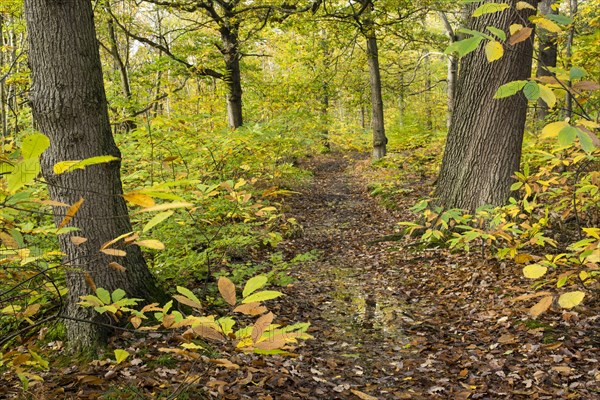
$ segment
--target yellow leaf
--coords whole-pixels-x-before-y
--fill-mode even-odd
[[[561,307],[569,309],[574,307],[580,304],[583,300],[585,296],[585,293],[581,291],[574,291],[572,292],[568,292],[561,295],[558,300],[558,303]]]
[[[168,209],[193,207],[193,203],[185,202],[174,202],[172,203],[165,203],[145,208],[137,212],[138,213],[144,212],[163,211]]]
[[[569,125],[567,122],[563,121],[557,121],[559,122],[554,122],[547,125],[543,128],[540,137],[541,139],[552,138],[558,137],[558,134],[561,130]]]
[[[497,41],[493,40],[488,42],[485,47],[485,52],[488,62],[492,62],[497,60],[501,58],[502,57],[504,53],[504,49],[502,45],[502,44]]]
[[[544,312],[548,310],[548,309],[551,305],[553,300],[553,296],[547,296],[542,298],[539,302],[529,309],[528,313],[534,318],[536,318]]]
[[[124,239],[134,234],[133,232],[129,232],[122,234],[117,237],[106,242],[101,246],[101,249],[105,249],[109,247],[122,239]]]
[[[126,200],[133,204],[143,207],[151,207],[155,205],[155,201],[149,196],[145,194],[133,192],[130,193],[122,195]]]
[[[553,108],[555,105],[557,100],[555,95],[553,91],[548,87],[544,85],[539,84],[538,86],[540,90],[540,98],[547,104],[548,108]]]
[[[530,254],[524,253],[522,253],[515,256],[515,262],[518,264],[524,264],[532,260],[533,260],[533,258]]]
[[[533,264],[527,266],[523,268],[523,273],[526,278],[532,279],[536,279],[541,277],[546,274],[548,268],[537,264]]]
[[[529,9],[536,10],[536,8],[527,2],[525,1],[520,1],[516,3],[516,9],[518,10]]]
[[[558,33],[562,32],[562,28],[558,25],[552,21],[549,20],[543,17],[538,17],[532,20],[533,23],[537,25],[537,26],[550,32],[557,33]]]
[[[352,389],[351,392],[355,395],[362,400],[378,400],[378,398],[369,395],[365,393],[358,390]]]
[[[150,240],[145,240],[137,241],[134,243],[140,246],[157,250],[163,250],[165,249],[165,245],[161,242],[159,240],[149,239]]]
[[[516,32],[523,28],[523,25],[519,24],[512,24],[511,26],[510,24],[509,31],[512,36],[515,32]]]
[[[220,277],[218,281],[218,288],[220,293],[223,298],[228,304],[232,306],[236,304],[236,295],[235,286],[232,281],[225,277]]]
[[[66,213],[65,217],[59,225],[57,229],[58,230],[65,226],[74,216],[84,202],[84,198],[80,198],[79,200],[69,207]]]
[[[125,350],[119,349],[115,349],[117,350],[114,350],[116,364],[120,364],[122,362],[131,354]]]

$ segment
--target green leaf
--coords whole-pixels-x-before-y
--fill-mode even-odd
[[[106,305],[111,304],[111,298],[110,294],[106,289],[102,288],[97,288],[96,292],[96,296]]]
[[[572,145],[572,144],[580,131],[574,127],[570,125],[567,125],[558,132],[558,141],[561,146],[567,146]]]
[[[516,182],[512,184],[510,188],[511,191],[515,191],[519,189],[523,186],[523,183],[521,182]]]
[[[537,83],[538,82],[532,81],[528,81],[523,88],[523,92],[526,98],[531,101],[536,101],[540,96],[540,89]]]
[[[114,350],[116,364],[119,364],[125,360],[130,354],[130,353],[125,350],[119,349],[115,349],[117,350]]]
[[[585,296],[585,293],[581,291],[575,291],[571,292],[565,293],[558,298],[558,303],[561,307],[569,309],[574,307],[580,304],[583,300]]]
[[[186,288],[181,286],[177,286],[177,292],[181,294],[191,300],[199,304],[201,304],[201,302],[200,301],[192,291]]]
[[[513,95],[519,92],[525,85],[529,81],[523,80],[516,80],[518,81],[513,81],[505,84],[499,87],[494,96],[494,99],[498,99],[508,97]]]
[[[122,289],[118,288],[119,289],[114,290],[112,294],[112,299],[113,303],[115,303],[122,299],[126,296],[126,292]]]
[[[447,54],[458,53],[458,57],[462,57],[475,50],[479,45],[484,38],[480,36],[475,36],[473,37],[454,42],[448,46],[444,52]]]
[[[506,41],[507,37],[505,32],[502,30],[493,26],[490,26],[486,27],[486,29],[493,33],[496,36],[500,39],[504,41]]]
[[[121,160],[118,158],[113,156],[107,155],[97,156],[89,158],[82,160],[69,160],[56,163],[53,168],[55,174],[60,174],[73,171],[77,169],[84,169],[88,166],[116,161]]]
[[[533,264],[527,266],[523,268],[523,273],[526,278],[532,279],[536,279],[541,277],[546,274],[548,268],[537,264]]]
[[[472,15],[474,17],[479,17],[486,14],[494,13],[502,11],[510,7],[508,4],[504,3],[487,3],[480,6],[476,9],[474,11]]]
[[[544,17],[550,20],[563,25],[569,25],[573,23],[573,19],[567,16],[558,14],[544,14]]]
[[[596,148],[592,139],[587,133],[576,128],[575,128],[577,131],[577,135],[579,139],[581,147],[586,153],[591,154]]]
[[[587,74],[586,70],[582,68],[578,67],[575,66],[570,69],[570,73],[569,74],[570,80],[573,80],[585,77]]]
[[[21,154],[24,159],[37,158],[49,147],[50,143],[48,137],[40,133],[35,133],[24,138],[21,145]]]
[[[262,291],[251,295],[248,297],[243,299],[241,303],[246,303],[259,302],[276,298],[284,294],[278,291]]]
[[[170,217],[170,216],[174,214],[174,211],[170,210],[171,211],[166,211],[158,214],[156,215],[144,226],[142,231],[145,233],[154,227]]]
[[[260,275],[253,277],[248,280],[244,288],[242,293],[242,297],[246,297],[255,291],[265,286],[268,281],[267,277],[263,275]]]
[[[27,184],[33,181],[37,177],[40,172],[40,164],[38,158],[31,158],[22,160],[16,163],[10,174],[7,177],[7,188],[10,192],[14,192],[20,189]]]
[[[220,327],[223,334],[227,336],[231,333],[233,332],[233,327],[236,323],[236,322],[233,318],[229,317],[223,317],[216,320],[216,322],[219,326]]]

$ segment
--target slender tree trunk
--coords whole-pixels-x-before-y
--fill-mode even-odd
[[[8,134],[8,121],[6,101],[6,88],[5,81],[4,79],[0,81],[0,124],[3,140]],[[4,50],[4,26],[5,22],[4,15],[0,12],[0,71],[3,71],[6,63],[6,58]]]
[[[538,59],[536,75],[537,77],[546,76],[553,76],[548,67],[556,67],[557,61],[557,34],[543,30],[538,31],[538,48],[537,52]],[[558,14],[558,10],[554,10],[551,6],[554,2],[553,0],[544,0],[539,3],[539,11],[543,14]],[[537,103],[537,119],[543,121],[548,113],[548,108],[546,103],[540,98]]]
[[[63,312],[70,346],[74,349],[94,350],[105,341],[109,331],[91,323],[76,320],[109,322],[94,311],[77,305],[80,296],[92,293],[85,276],[91,278],[96,285],[111,291],[120,287],[131,297],[139,297],[150,300],[160,298],[161,293],[148,269],[138,246],[128,245],[123,248],[128,254],[124,257],[107,256],[99,251],[103,243],[132,230],[120,180],[120,162],[105,163],[61,175],[54,174],[53,167],[58,161],[82,159],[103,155],[121,156],[112,136],[109,121],[100,60],[91,4],[86,1],[25,0],[25,13],[28,31],[30,65],[32,82],[30,98],[34,118],[42,132],[50,138],[51,145],[42,158],[42,172],[47,182],[52,200],[71,205],[83,197],[84,203],[68,225],[79,229],[75,232],[59,235],[60,246],[65,255],[66,281],[69,291],[66,308]],[[54,207],[55,223],[60,223],[66,211],[66,207]],[[70,240],[74,234],[89,239],[78,247]],[[107,266],[114,261],[124,266],[127,272],[121,272]]]
[[[378,56],[378,49],[376,36],[371,20],[370,22],[371,26],[367,28],[367,50],[371,92],[372,116],[373,142],[373,148],[372,157],[376,160],[383,158],[386,154],[387,139],[385,135],[384,123],[383,104],[381,86],[381,80]]]
[[[433,130],[433,115],[431,93],[432,88],[431,81],[431,74],[430,63],[426,60],[424,70],[425,68],[425,90],[423,94],[424,101],[425,105],[426,127],[427,131],[432,132]],[[426,54],[423,56],[429,58],[430,54]]]
[[[458,72],[458,58],[453,55],[449,55],[447,63],[447,110],[446,125],[448,129],[450,128],[451,120],[454,109],[454,101],[456,89],[456,84]],[[458,39],[445,13],[441,12],[439,14],[443,21],[446,33],[449,39],[450,43],[457,41]]]
[[[565,49],[566,67],[567,71],[571,70],[572,64],[572,48],[574,40],[575,32],[575,27],[574,22],[568,33]],[[573,100],[571,93],[567,91],[566,97],[565,112],[565,118],[572,118]],[[578,0],[569,0],[570,10],[570,17],[574,19],[578,11]],[[569,88],[571,86],[571,82],[569,80],[568,84]]]
[[[449,208],[455,207],[473,210],[482,205],[500,205],[506,202],[510,194],[510,187],[513,181],[512,175],[519,169],[522,141],[526,118],[527,102],[523,94],[502,99],[493,99],[494,94],[501,85],[511,81],[529,79],[531,72],[533,47],[531,39],[510,48],[500,60],[490,63],[486,59],[482,43],[478,49],[463,58],[456,93],[456,106],[448,136],[438,183],[435,194],[440,204]],[[507,32],[511,24],[522,23],[532,14],[531,10],[517,11],[512,8],[505,11],[486,15],[472,19],[471,29],[482,31],[488,26],[494,26]],[[530,0],[531,4],[535,6],[538,2]],[[515,6],[516,1],[512,0],[510,5]]]
[[[227,109],[228,123],[229,127],[235,129],[243,125],[242,104],[242,96],[240,58],[238,36],[239,23],[227,23],[220,28],[222,47],[222,51],[225,63],[225,81],[227,85]]]

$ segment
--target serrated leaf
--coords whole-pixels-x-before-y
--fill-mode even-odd
[[[460,58],[475,50],[479,45],[484,38],[481,36],[475,36],[469,38],[454,42],[447,47],[444,53],[448,54],[457,53]]]
[[[236,296],[236,292],[234,283],[229,279],[225,277],[220,277],[218,281],[218,288],[220,293],[223,298],[229,305],[233,306],[237,303]]]
[[[577,136],[579,130],[570,125],[568,125],[564,127],[558,132],[558,141],[561,146],[567,146],[572,144]]]
[[[544,127],[540,135],[540,138],[544,139],[558,137],[558,134],[561,130],[569,125],[567,122],[563,121],[558,121],[549,124]]]
[[[502,57],[504,53],[504,49],[502,45],[502,44],[497,41],[490,41],[486,44],[485,48],[485,52],[488,62],[492,62],[497,60],[501,58]]]
[[[493,33],[496,36],[500,39],[504,41],[506,41],[507,35],[506,37],[506,33],[502,30],[493,26],[489,26],[485,28]]]
[[[258,302],[253,302],[251,303],[241,304],[234,309],[233,312],[236,312],[241,313],[247,315],[254,316],[262,314],[267,311],[268,311],[266,307],[262,305]]]
[[[156,250],[163,250],[165,249],[165,245],[161,242],[158,240],[153,239],[149,239],[147,240],[142,240],[134,242],[139,246],[148,248]]]
[[[110,294],[107,289],[101,288],[97,288],[96,291],[96,295],[105,305],[110,304],[112,303]]]
[[[153,217],[144,227],[142,231],[144,233],[148,231],[165,220],[167,219],[174,214],[174,211],[170,210],[171,211],[166,211],[158,214]]]
[[[472,16],[475,17],[479,17],[486,14],[494,13],[502,11],[510,7],[508,4],[504,3],[487,3],[480,6],[476,9],[473,12]]]
[[[177,289],[176,287],[177,292],[181,294],[192,301],[197,304],[197,306],[193,306],[191,307],[201,308],[201,303],[200,301],[194,293],[190,290],[186,288],[181,286],[177,286]]]
[[[542,298],[539,302],[529,309],[528,313],[534,318],[536,318],[544,312],[548,310],[548,309],[551,305],[553,301],[553,297],[551,296],[547,296]]]
[[[525,266],[523,269],[523,273],[526,278],[533,279],[537,279],[545,275],[548,269],[547,267],[536,264],[532,264],[532,265]]]
[[[523,88],[523,92],[526,98],[530,101],[536,101],[540,96],[540,89],[538,84],[534,81],[528,81]]]
[[[268,312],[270,313],[264,315],[257,319],[257,320],[253,326],[251,336],[253,343],[256,343],[260,337],[261,337],[265,330],[269,327],[273,320],[274,316],[272,312]]]
[[[529,81],[523,80],[519,80],[515,81],[509,82],[499,87],[494,95],[494,99],[498,99],[508,97],[513,95],[519,92],[525,85]]]
[[[57,230],[62,228],[63,227],[73,218],[84,202],[84,198],[80,198],[79,200],[69,207],[66,213],[64,218],[59,225],[57,229]]]
[[[600,89],[600,84],[597,83],[592,81],[581,81],[574,83],[572,86],[573,89],[577,91],[594,91]]]
[[[35,133],[24,138],[21,145],[21,156],[25,159],[30,159],[37,158],[50,146],[50,141],[48,137],[40,133]]]
[[[112,301],[113,303],[117,302],[122,299],[126,296],[126,292],[122,289],[118,288],[114,290],[111,296],[112,297]]]
[[[555,105],[557,100],[553,90],[544,85],[539,84],[541,85],[538,85],[540,90],[540,95],[539,97],[545,102],[548,107],[549,108],[553,108]]]
[[[149,196],[145,194],[141,193],[131,192],[133,193],[124,194],[123,197],[129,202],[135,205],[137,205],[143,207],[151,207],[155,205],[155,201]]]
[[[258,275],[249,279],[244,287],[242,294],[242,297],[246,297],[257,290],[263,287],[267,284],[268,280],[267,276],[262,275]]]
[[[517,10],[521,10],[528,9],[536,10],[536,8],[527,2],[525,1],[518,1],[515,6]]]
[[[553,33],[558,33],[562,32],[562,28],[558,25],[552,21],[546,18],[542,17],[535,17],[537,18],[532,18],[532,22],[541,28]]]
[[[581,291],[574,291],[572,292],[565,293],[560,296],[558,300],[558,304],[562,307],[568,309],[572,308],[580,304],[583,300],[585,296],[585,293]]]
[[[512,33],[508,40],[509,45],[515,45],[528,39],[532,35],[533,31],[533,29],[529,27],[523,27]]]
[[[119,364],[125,360],[131,354],[125,350],[119,349],[115,349],[117,350],[114,350],[116,364]]]
[[[256,302],[260,302],[276,298],[284,294],[278,291],[262,291],[253,294],[243,299],[242,302],[243,304],[248,303]]]
[[[160,211],[168,210],[169,209],[184,208],[188,208],[193,206],[193,204],[188,202],[175,202],[171,203],[165,203],[142,209],[135,213]]]
[[[64,173],[73,171],[77,169],[84,169],[88,166],[106,163],[114,161],[118,161],[121,160],[117,157],[107,155],[102,155],[88,158],[83,160],[69,160],[56,163],[53,168],[55,174],[59,175]]]

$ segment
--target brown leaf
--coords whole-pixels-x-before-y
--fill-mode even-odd
[[[84,277],[85,281],[90,288],[91,288],[94,293],[96,292],[97,288],[93,279],[89,273],[88,272],[84,272]]]
[[[596,147],[600,147],[600,138],[597,137],[595,133],[585,127],[585,126],[579,124],[575,126],[577,127],[577,128],[583,131],[591,138],[592,142]]]
[[[223,341],[224,339],[223,335],[217,331],[211,328],[204,325],[200,325],[190,329],[197,335],[208,339],[218,340],[219,341]]]
[[[200,310],[202,309],[202,306],[198,303],[197,302],[187,298],[187,297],[180,295],[173,295],[172,297],[182,304],[187,305],[193,308]]]
[[[222,358],[223,359],[210,359],[209,361],[212,363],[223,366],[227,369],[234,370],[238,369],[241,367],[239,365],[231,362],[230,360]]]
[[[0,232],[0,240],[7,248],[12,249],[18,249],[19,247],[18,243],[15,240],[12,236],[4,232]]]
[[[86,242],[88,239],[84,237],[76,236],[72,236],[71,235],[70,240],[73,244],[78,246]]]
[[[100,250],[102,253],[113,256],[121,257],[125,257],[127,254],[125,251],[117,249],[112,249],[108,248],[110,249],[104,249]]]
[[[502,334],[498,339],[498,343],[503,344],[511,344],[516,342],[516,338],[514,335],[510,334]]]
[[[262,303],[256,302],[252,302],[250,303],[242,304],[235,308],[233,311],[247,315],[254,316],[262,314],[269,310],[264,306],[260,304]]]
[[[220,277],[218,281],[218,288],[221,295],[226,302],[232,306],[236,304],[236,297],[235,286],[232,281],[225,277]]]
[[[111,268],[117,271],[122,272],[126,272],[127,269],[120,264],[116,262],[111,262],[107,265]]]
[[[579,91],[593,91],[599,89],[600,89],[600,84],[597,83],[592,81],[581,81],[574,83],[572,86],[573,89]]]
[[[522,301],[542,296],[547,296],[552,294],[551,292],[543,291],[541,292],[540,292],[529,294],[522,295],[515,298],[510,301],[514,302]]]
[[[272,312],[269,313],[258,318],[253,327],[251,336],[253,343],[256,343],[258,339],[259,339],[270,324],[272,323],[274,316]]]
[[[525,27],[520,29],[519,30],[509,37],[508,42],[510,45],[514,45],[524,41],[528,39],[531,35],[533,31],[531,27]]]
[[[528,313],[534,318],[536,318],[548,309],[551,305],[553,301],[553,296],[547,296],[543,298],[538,302],[538,303],[529,309]]]
[[[59,230],[67,224],[74,216],[80,208],[83,203],[84,203],[84,199],[81,197],[79,200],[69,207],[64,218],[57,228],[57,230]]]
[[[361,391],[355,389],[351,389],[351,393],[352,393],[362,400],[378,400],[378,398],[367,394]]]

